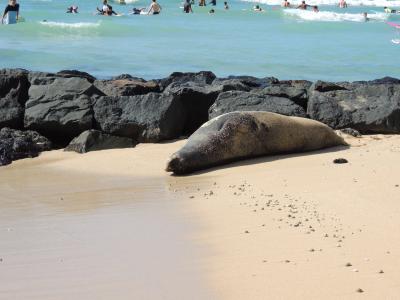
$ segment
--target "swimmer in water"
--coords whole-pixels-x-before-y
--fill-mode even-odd
[[[147,9],[145,8],[138,8],[140,9],[136,8],[133,8],[131,12],[128,14],[133,15],[137,15],[142,13],[140,12],[143,12]]]
[[[384,7],[384,12],[387,13],[399,13],[400,11],[397,11],[387,7]]]
[[[290,2],[287,1],[289,0],[284,0],[281,5],[281,6],[285,8],[289,8],[290,6]]]
[[[229,9],[229,6],[227,2],[224,2],[224,9],[227,10]]]
[[[150,14],[156,15],[160,14],[162,8],[161,7],[156,1],[157,0],[152,0],[152,2],[150,6],[147,14],[149,15]]]
[[[183,6],[183,11],[186,13],[193,13],[192,7],[191,0],[185,0],[185,2]]]
[[[78,13],[78,7],[74,5],[68,8],[67,9],[66,13]]]
[[[340,0],[338,4],[339,8],[347,8],[348,6],[346,1],[344,0]]]
[[[307,10],[307,9],[309,5],[308,6],[304,0],[303,0],[299,6],[298,5],[297,9]]]
[[[255,5],[253,8],[253,11],[262,12],[263,10],[259,5]]]
[[[364,12],[363,14],[364,20],[365,22],[370,21],[370,17],[369,19],[367,12]]]
[[[313,12],[318,13],[319,11],[318,6],[313,6]]]
[[[216,0],[212,0],[208,3],[211,4],[212,6],[216,6],[217,3]]]
[[[213,10],[212,8],[209,12],[209,14],[214,14],[215,12],[214,8]]]

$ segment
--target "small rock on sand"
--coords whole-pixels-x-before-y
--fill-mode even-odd
[[[336,158],[338,159],[334,159],[333,163],[336,164],[343,164],[348,163],[348,160],[344,158]]]

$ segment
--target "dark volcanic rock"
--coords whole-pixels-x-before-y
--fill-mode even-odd
[[[12,145],[11,141],[7,141],[0,141],[0,166],[4,166],[12,163]]]
[[[238,111],[264,111],[277,113],[289,116],[294,116],[305,117],[306,115],[304,108],[287,98],[279,96],[270,95],[271,91],[263,91],[241,92],[243,91],[233,91],[221,93],[218,97],[216,101],[211,107],[209,111],[209,118],[211,119],[215,117],[229,112]]]
[[[311,86],[311,90],[321,92],[326,92],[340,90],[346,90],[346,88],[337,84],[331,82],[317,81]]]
[[[400,132],[400,84],[386,83],[376,83],[376,80],[371,82],[347,83],[343,83],[337,84],[347,89],[339,90],[330,90],[325,92],[321,92],[316,90],[311,91],[307,112],[311,118],[322,122],[333,128],[339,129],[349,127],[357,130],[363,134],[380,133],[396,133]]]
[[[209,71],[202,71],[200,72],[194,73],[190,72],[186,73],[179,72],[175,72],[166,78],[159,80],[159,84],[161,88],[161,90],[164,90],[167,86],[171,84],[171,83],[182,84],[189,82],[193,82],[199,84],[203,84],[203,85],[212,83],[216,77],[215,74]]]
[[[157,142],[163,140],[172,139],[178,137],[182,134],[184,124],[185,114],[182,104],[173,94],[154,93],[150,93],[145,95],[114,97],[102,97],[96,100],[94,104],[94,116],[98,126],[104,132],[114,135],[128,137],[140,142]]]
[[[73,139],[69,145],[65,149],[65,151],[74,151],[80,153],[86,153],[86,152],[102,150],[120,148],[129,148],[134,146],[133,140],[129,138],[113,136],[108,134],[103,133],[97,130],[87,130],[82,133],[77,137]]]
[[[75,78],[57,78],[49,84],[43,85],[32,85],[29,91],[29,100],[26,104],[24,123],[26,128],[32,129],[37,131],[49,138],[54,142],[62,146],[68,144],[70,140],[84,131],[92,128],[93,114],[91,106],[93,97],[105,95],[86,79],[73,77]]]
[[[351,128],[346,128],[339,130],[343,133],[350,135],[354,137],[360,137],[362,136],[359,131],[355,130]]]
[[[96,78],[88,73],[80,71],[74,70],[63,70],[61,71],[56,73],[57,78],[58,77],[69,78],[73,78],[75,77],[80,78],[84,78],[88,80],[89,82],[93,83],[96,79]]]
[[[0,165],[3,165],[11,163],[11,161],[24,158],[30,157],[34,157],[38,156],[40,152],[50,150],[51,148],[51,142],[46,138],[34,131],[24,131],[16,130],[8,128],[4,128],[0,130]]]
[[[10,73],[7,75],[0,75],[0,128],[6,127],[17,128],[22,128],[23,124],[24,108],[25,103],[28,99],[28,92],[30,84],[26,75],[22,73],[15,72],[14,74]]]
[[[152,92],[159,92],[160,88],[158,84],[154,81],[146,81],[140,78],[134,78],[132,77],[128,79],[102,80],[94,81],[94,85],[106,95],[109,96],[132,96],[146,94]]]
[[[273,77],[257,78],[258,77],[248,76],[229,76],[225,78],[217,78],[213,81],[213,85],[227,85],[232,84],[236,85],[239,83],[244,86],[246,86],[248,90],[254,89],[256,88],[260,89],[264,88],[273,84],[279,83],[279,80]],[[237,90],[235,89],[230,89],[233,90]]]
[[[263,89],[262,93],[266,95],[278,97],[282,98],[286,98],[300,106],[306,111],[307,107],[308,99],[308,89],[311,85],[311,82],[301,81],[301,83],[297,83],[293,80],[292,82],[276,84],[277,85],[272,85]]]
[[[210,107],[215,101],[221,91],[221,86],[202,85],[191,82],[183,84],[179,83],[173,83],[165,89],[164,93],[168,95],[169,94],[174,96],[174,98],[181,102],[183,108],[185,113],[182,119],[183,127],[183,134],[191,134],[196,130],[204,123],[208,121],[208,111]]]

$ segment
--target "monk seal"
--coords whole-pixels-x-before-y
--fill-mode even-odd
[[[290,153],[309,151],[341,145],[347,145],[343,138],[337,135],[331,128],[324,124],[314,120],[297,117],[290,117],[270,112],[249,111],[245,112],[230,112],[217,117],[207,122],[191,135],[185,145],[177,152],[172,155],[167,165],[166,171],[179,175],[187,174],[199,170],[231,162],[237,160],[273,154]]]

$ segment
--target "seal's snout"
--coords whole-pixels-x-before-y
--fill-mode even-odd
[[[168,172],[172,172],[176,174],[178,174],[180,169],[182,168],[182,163],[180,158],[175,154],[173,155],[172,155],[168,163],[167,162],[166,171]]]

